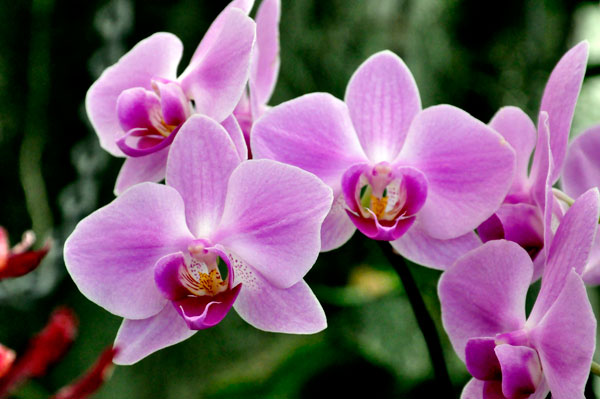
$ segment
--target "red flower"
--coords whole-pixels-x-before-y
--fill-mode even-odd
[[[9,247],[8,236],[5,230],[0,227],[0,280],[6,278],[18,277],[26,274],[35,269],[50,249],[50,243],[48,242],[39,250],[29,250],[35,239],[35,235],[30,231],[24,233],[22,241],[11,249]]]
[[[66,352],[75,338],[77,331],[77,326],[78,322],[76,316],[70,309],[64,308],[59,308],[52,313],[48,323],[45,328],[32,339],[25,353],[18,358],[14,364],[14,366],[9,368],[3,378],[0,378],[0,397],[13,389],[19,384],[29,378],[34,377],[38,377],[44,375],[50,365],[58,361]]]
[[[59,392],[49,399],[85,399],[99,389],[102,384],[109,378],[113,368],[113,363],[112,361],[117,351],[117,348],[110,347],[104,350],[94,365],[90,368],[86,374],[72,384],[62,388]]]

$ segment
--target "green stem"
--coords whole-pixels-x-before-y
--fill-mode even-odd
[[[597,376],[600,376],[600,364],[599,364],[594,361],[592,361],[591,368],[591,373]]]
[[[417,321],[419,327],[424,337],[432,364],[436,380],[440,384],[439,391],[449,393],[454,392],[447,368],[440,339],[433,320],[428,311],[414,279],[404,260],[404,258],[395,253],[389,242],[381,241],[377,241],[385,256],[396,272],[401,280]]]
[[[25,121],[23,138],[19,155],[19,162],[20,176],[25,196],[26,205],[32,220],[32,228],[38,237],[42,237],[50,231],[53,223],[52,216],[42,172],[42,156],[45,143],[45,135],[47,131],[48,121],[47,109],[50,97],[50,77],[51,20],[53,0],[33,0],[31,8],[32,27],[29,57],[28,79],[27,114]]]

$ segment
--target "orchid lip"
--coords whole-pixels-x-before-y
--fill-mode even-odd
[[[139,148],[133,147],[127,144],[126,140],[131,137],[139,136],[141,132],[147,129],[139,128],[130,130],[123,136],[118,139],[116,143],[123,153],[131,157],[142,157],[159,151],[169,146],[173,141],[181,126],[177,126],[166,138],[155,137],[159,140],[159,144],[144,148]]]

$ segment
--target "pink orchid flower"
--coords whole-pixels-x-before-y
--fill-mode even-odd
[[[169,146],[185,121],[193,114],[197,113],[209,116],[221,123],[229,132],[242,156],[247,152],[241,131],[232,113],[242,94],[248,78],[252,47],[255,39],[255,24],[247,15],[254,1],[235,0],[217,17],[200,43],[187,67],[180,76],[176,76],[183,49],[180,40],[170,33],[157,33],[141,41],[115,64],[106,70],[90,88],[86,97],[86,110],[103,148],[114,156],[126,158],[116,182],[115,191],[117,195],[136,183],[147,181],[161,181],[164,177]]]
[[[550,390],[554,399],[582,398],[595,349],[596,322],[581,276],[591,249],[598,221],[600,202],[597,188],[582,194],[565,214],[550,243],[542,278],[541,289],[529,317],[524,316],[526,296],[534,271],[534,265],[528,253],[514,242],[503,240],[490,241],[462,257],[442,275],[439,285],[439,294],[442,310],[442,320],[454,349],[474,378],[465,386],[462,399],[544,399]]]
[[[214,326],[222,320],[232,306],[242,318],[255,327],[269,331],[295,333],[314,333],[326,327],[324,311],[303,278],[314,263],[320,250],[320,227],[332,203],[331,190],[316,177],[298,168],[269,160],[242,161],[233,142],[223,127],[208,117],[195,115],[186,122],[172,144],[166,167],[166,185],[142,183],[130,188],[110,204],[92,214],[80,222],[65,244],[65,262],[70,275],[84,295],[109,311],[125,318],[114,345],[120,349],[115,361],[120,364],[131,364],[155,351],[188,338],[198,330]]]
[[[594,187],[600,188],[600,125],[590,128],[575,138],[569,146],[565,160],[561,181],[565,193],[573,198],[577,197],[587,190]],[[595,242],[587,265],[582,276],[586,284],[593,285],[600,285],[600,235],[597,231]]]
[[[374,55],[362,64],[352,77],[346,90],[345,102],[325,93],[309,94],[274,107],[255,123],[252,131],[251,146],[255,157],[272,159],[297,166],[315,174],[332,188],[336,199],[322,229],[322,251],[332,250],[344,244],[357,229],[370,238],[389,241],[405,257],[427,266],[441,268],[448,266],[461,254],[482,244],[472,231],[499,207],[510,186],[515,166],[515,153],[500,135],[462,110],[448,105],[435,106],[422,110],[417,86],[409,70],[399,57],[387,50]]]
[[[279,49],[279,25],[281,5],[281,0],[263,0],[256,14],[255,20],[256,24],[256,41],[252,56],[251,66],[247,92],[245,92],[233,113],[241,128],[250,153],[250,133],[253,123],[268,109],[267,104],[274,90],[280,66]]]
[[[551,223],[552,218],[562,218],[562,212],[559,206],[554,206],[555,200],[552,195],[548,196],[548,190],[559,178],[565,157],[570,128],[575,107],[585,72],[588,53],[588,42],[582,42],[567,52],[556,65],[549,78],[542,99],[538,120],[536,145],[536,127],[527,115],[517,107],[505,107],[499,110],[490,122],[490,126],[500,133],[516,151],[517,159],[517,168],[512,187],[497,212],[478,227],[478,234],[484,242],[497,239],[506,239],[517,243],[527,250],[534,261],[535,266],[534,279],[539,278],[547,251],[541,251],[552,231],[545,228],[546,222]],[[535,147],[531,170],[528,175],[529,158]]]

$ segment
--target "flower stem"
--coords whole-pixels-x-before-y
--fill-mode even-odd
[[[567,204],[567,205],[571,206],[574,204],[575,200],[562,191],[558,189],[552,187],[552,191],[554,195],[557,199],[561,200]]]
[[[591,368],[591,373],[597,376],[600,376],[600,364],[599,364],[594,361],[592,361]]]
[[[453,392],[452,384],[448,372],[440,339],[432,318],[428,311],[414,279],[407,266],[403,257],[395,253],[389,242],[383,241],[377,241],[385,256],[396,272],[401,280],[420,329],[424,337],[432,364],[436,380],[440,385],[438,391],[448,393]]]

